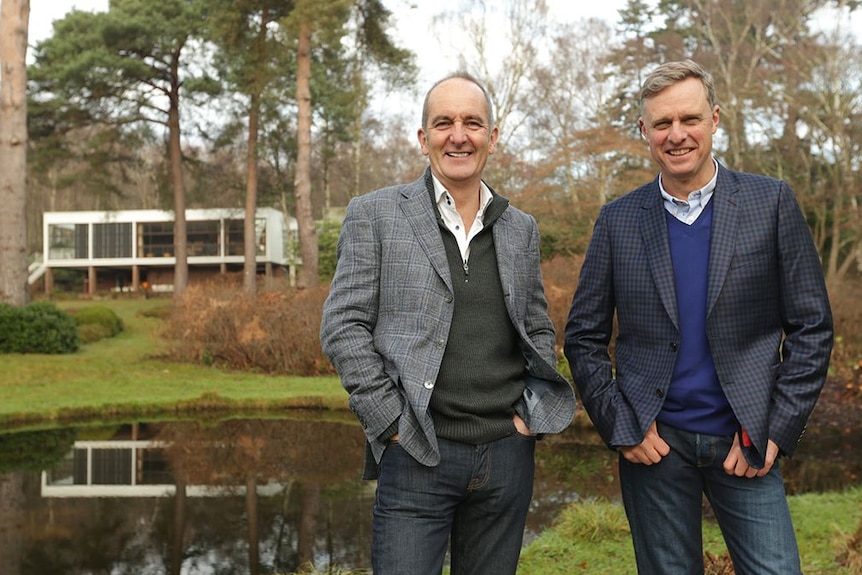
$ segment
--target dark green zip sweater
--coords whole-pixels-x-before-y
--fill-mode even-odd
[[[507,313],[497,262],[492,227],[508,206],[508,200],[495,194],[485,213],[483,230],[471,240],[470,256],[466,266],[462,258],[456,239],[438,216],[454,288],[454,314],[446,347],[430,403],[430,410],[438,437],[473,444],[485,443],[512,434],[514,408],[524,389],[523,379],[526,363],[520,348],[518,335]]]

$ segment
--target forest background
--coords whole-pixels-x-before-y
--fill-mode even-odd
[[[26,65],[26,185],[4,188],[0,249],[0,277],[5,284],[16,257],[36,258],[42,243],[41,214],[46,211],[162,208],[176,213],[179,244],[184,208],[273,206],[298,219],[301,288],[324,286],[333,268],[339,217],[350,198],[386,185],[415,179],[427,165],[416,142],[420,96],[437,77],[421,77],[414,51],[397,43],[389,0],[111,0],[105,12],[71,11],[54,23],[52,34],[31,46]],[[494,188],[539,220],[547,278],[566,276],[565,283],[550,286],[549,299],[570,299],[576,270],[600,205],[655,177],[655,168],[637,132],[637,90],[645,73],[661,61],[691,57],[713,72],[722,113],[714,152],[731,169],[762,173],[788,180],[799,198],[821,257],[841,329],[839,343],[849,348],[839,364],[851,383],[859,383],[860,338],[856,308],[862,271],[862,44],[851,23],[859,21],[860,0],[627,0],[615,20],[554,18],[546,0],[459,1],[424,25],[429,35],[456,43],[457,66],[477,74],[489,86],[501,132],[500,144],[484,175]],[[185,291],[183,246],[177,246],[177,298]],[[2,0],[7,27],[13,8],[27,0]],[[243,276],[248,296],[255,292],[254,268]],[[10,255],[10,237],[23,239],[26,248]],[[8,89],[8,47],[4,52],[4,95]],[[8,132],[13,123],[0,119],[0,132]],[[14,37],[10,32],[0,40],[6,47]],[[22,204],[22,218],[11,207]]]

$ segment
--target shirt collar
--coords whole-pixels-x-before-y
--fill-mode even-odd
[[[712,159],[715,169],[714,175],[704,187],[689,193],[687,201],[681,200],[669,194],[665,189],[663,185],[661,172],[659,175],[659,189],[664,200],[678,206],[688,204],[699,204],[703,207],[708,203],[712,196],[716,187],[718,171],[718,164],[714,156]]]
[[[440,181],[432,174],[436,204],[441,208],[448,208],[454,210],[456,209],[454,200]],[[480,181],[480,206],[476,216],[480,221],[483,218],[485,210],[492,200],[493,196],[484,181]]]

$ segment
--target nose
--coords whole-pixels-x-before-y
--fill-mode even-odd
[[[466,131],[463,123],[459,121],[455,121],[453,125],[450,137],[453,143],[459,144],[465,142],[467,138],[466,135]]]
[[[682,123],[674,121],[669,131],[668,138],[671,142],[676,143],[682,142],[687,136],[686,132]]]

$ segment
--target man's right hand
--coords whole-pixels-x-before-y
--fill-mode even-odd
[[[625,459],[632,463],[640,463],[646,465],[651,465],[658,462],[670,452],[670,447],[658,434],[656,422],[654,421],[647,431],[643,441],[639,444],[634,446],[625,446],[618,448]]]

